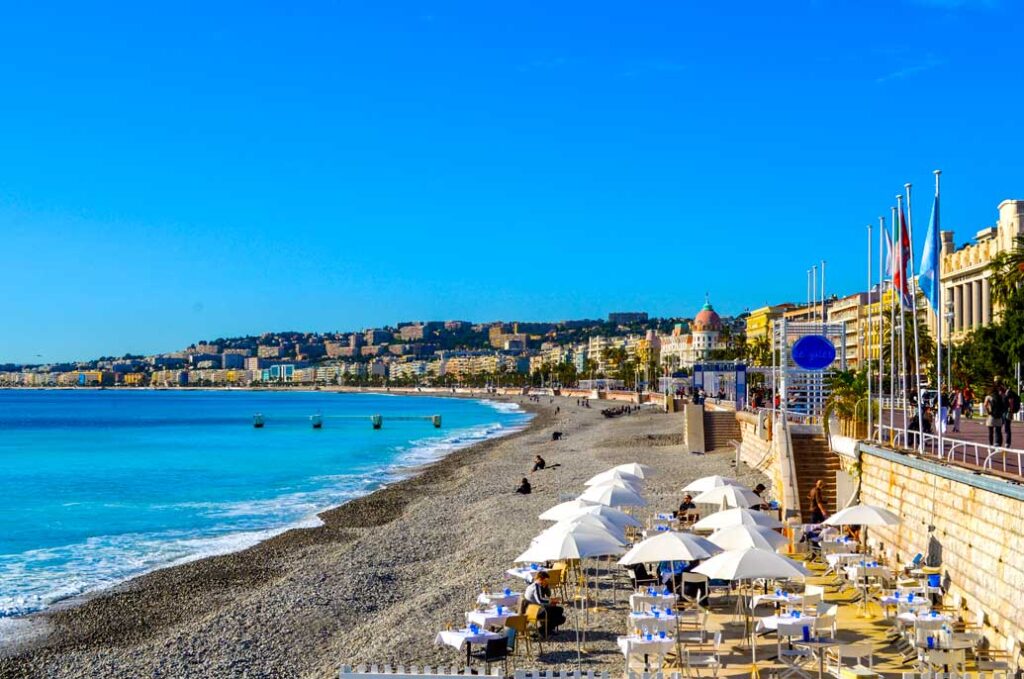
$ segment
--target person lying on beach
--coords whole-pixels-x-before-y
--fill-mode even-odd
[[[538,454],[535,458],[533,467],[531,471],[535,472],[539,470],[543,470],[546,466],[546,462],[543,457]]]
[[[524,477],[519,485],[516,489],[516,493],[525,495],[532,493],[532,487],[528,479]]]
[[[557,605],[557,600],[550,598],[550,591],[548,587],[549,577],[546,571],[541,570],[535,575],[534,580],[526,589],[524,593],[524,600],[528,603],[535,604],[541,607],[542,611],[539,617],[544,618],[546,623],[544,627],[548,636],[555,633],[566,620],[563,607]]]

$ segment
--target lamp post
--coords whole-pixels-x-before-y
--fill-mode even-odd
[[[945,318],[947,325],[947,382],[946,380],[947,390],[952,391],[951,357],[952,351],[952,338],[954,311],[954,302],[952,296],[952,290],[946,301],[945,308]]]

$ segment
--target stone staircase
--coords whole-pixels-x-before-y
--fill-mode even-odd
[[[740,440],[741,434],[735,412],[727,411],[705,411],[703,415],[705,450],[709,452],[718,449],[728,447],[730,440]]]
[[[827,438],[821,434],[792,434],[793,455],[802,516],[805,521],[809,520],[811,507],[808,496],[818,478],[824,481],[824,494],[826,506],[830,514],[836,512],[836,472],[842,468],[837,454],[830,450]]]

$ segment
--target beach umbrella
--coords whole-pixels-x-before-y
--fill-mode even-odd
[[[642,494],[643,490],[642,486],[624,479],[609,479],[596,484],[592,484],[587,487],[591,488],[601,486],[611,486],[630,490],[638,494]]]
[[[627,565],[665,561],[690,561],[706,559],[722,550],[704,538],[689,533],[679,532],[665,532],[646,539],[635,545],[617,562],[621,565]]]
[[[633,490],[612,485],[601,484],[590,487],[580,495],[578,499],[613,507],[632,506],[646,506],[647,502],[639,493]]]
[[[809,573],[801,564],[786,557],[772,552],[754,548],[746,548],[725,551],[711,558],[694,568],[693,572],[706,575],[711,579],[716,579],[734,581],[764,578],[771,579],[787,579],[805,576]]]
[[[724,551],[697,566],[693,572],[705,575],[710,579],[715,579],[732,581],[751,580],[762,578],[778,580],[805,576],[809,573],[802,565],[788,558],[773,552],[752,548]],[[756,667],[756,634],[752,639],[752,659]],[[749,633],[753,634],[748,608],[745,618]]]
[[[583,484],[587,486],[597,485],[607,481],[620,480],[631,484],[637,487],[641,487],[643,482],[642,478],[632,474],[616,469],[610,469],[592,477]]]
[[[774,530],[759,526],[737,525],[717,530],[711,534],[708,540],[724,550],[732,550],[748,548],[754,548],[769,551],[774,551],[787,544],[789,540]]]
[[[896,525],[901,522],[899,517],[894,513],[882,507],[864,504],[857,504],[843,509],[826,519],[823,523],[834,526],[841,526],[856,525],[864,527],[863,535],[860,536],[861,544],[866,546],[868,526]],[[861,578],[862,590],[863,614],[867,615],[867,575]]]
[[[732,507],[746,507],[759,506],[763,500],[750,490],[742,487],[726,485],[707,490],[693,498],[694,503],[725,505]]]
[[[586,514],[560,521],[541,532],[544,533],[555,530],[571,529],[577,527],[582,527],[586,529],[590,529],[610,535],[622,544],[626,544],[625,529],[598,515]]]
[[[738,481],[734,479],[717,475],[700,477],[682,488],[682,492],[701,493],[718,487],[727,486],[731,486],[746,487]]]
[[[643,524],[638,520],[622,511],[611,507],[578,500],[574,500],[557,505],[540,515],[540,520],[553,521],[560,521],[580,516],[591,515],[598,516],[621,528],[632,527],[641,528]]]
[[[693,526],[693,530],[714,530],[739,525],[760,526],[770,528],[779,528],[783,526],[781,521],[766,513],[745,508],[733,508],[714,513],[701,519]]]
[[[900,518],[892,512],[882,507],[864,504],[858,504],[846,508],[839,511],[824,521],[825,524],[836,526],[855,525],[867,526],[896,525],[901,522]]]
[[[532,562],[555,561],[566,559],[579,559],[622,554],[626,549],[612,535],[581,527],[564,526],[560,529],[546,531],[538,536],[530,547],[516,558],[515,562]]]
[[[622,471],[645,480],[656,475],[656,471],[652,467],[635,462],[614,466],[612,470]]]
[[[559,521],[576,515],[586,508],[601,506],[596,503],[577,499],[563,502],[550,508],[538,516],[539,519],[549,521]]]

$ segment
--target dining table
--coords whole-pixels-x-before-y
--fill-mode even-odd
[[[472,644],[484,644],[490,640],[502,638],[504,635],[483,629],[463,629],[443,630],[435,637],[435,645],[445,645],[460,651],[465,649],[466,659],[466,666],[470,667]]]

